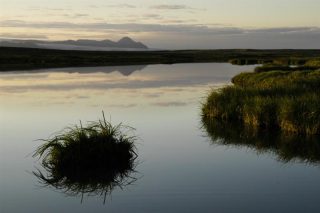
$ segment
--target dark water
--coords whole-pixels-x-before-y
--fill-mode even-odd
[[[304,146],[306,138],[250,132],[237,126],[216,124],[201,121],[201,104],[210,88],[218,88],[230,82],[230,78],[241,71],[252,70],[252,66],[234,66],[227,64],[182,64],[178,65],[162,65],[95,68],[75,68],[19,73],[0,74],[0,117],[0,212],[184,212],[318,212],[320,208],[319,197],[320,193],[319,140],[315,138],[308,138],[308,146]],[[104,197],[97,194],[71,196],[49,186],[45,188],[32,173],[41,164],[30,155],[41,142],[36,139],[47,137],[66,126],[82,122],[96,120],[101,117],[101,110],[105,111],[106,117],[114,123],[122,122],[136,128],[136,135],[140,138],[137,145],[139,156],[134,176],[138,179],[132,184],[122,188],[116,187],[106,198],[105,205],[103,201]]]

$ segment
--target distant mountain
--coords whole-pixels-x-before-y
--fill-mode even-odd
[[[102,47],[121,48],[138,48],[147,49],[148,47],[142,43],[141,42],[137,42],[128,37],[124,37],[117,42],[114,42],[110,40],[104,40],[100,41],[94,40],[87,40],[83,39],[77,40],[73,40],[59,41],[53,42],[51,43],[59,44],[70,45],[83,46]]]
[[[3,47],[18,47],[35,48],[39,48],[39,47],[35,42],[31,41],[21,40],[22,41],[18,40],[6,40],[4,41],[0,41],[0,46]]]
[[[141,42],[137,42],[128,37],[125,37],[116,42],[109,40],[90,40],[84,39],[76,40],[54,41],[30,40],[6,40],[0,41],[0,46],[11,47],[20,47],[41,48],[53,49],[74,50],[99,50],[103,51],[114,50],[145,50],[149,48]]]
[[[117,44],[118,45],[122,47],[130,47],[147,49],[148,48],[147,46],[140,42],[136,42],[131,39],[132,38],[126,37],[124,37],[118,41]]]

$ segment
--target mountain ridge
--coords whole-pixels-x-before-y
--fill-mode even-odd
[[[20,47],[41,48],[53,49],[80,50],[105,50],[109,48],[110,50],[125,49],[129,49],[127,50],[133,49],[133,50],[137,49],[146,50],[150,48],[141,42],[135,41],[129,37],[124,37],[117,41],[113,41],[108,39],[100,40],[83,39],[73,40],[52,41],[36,40],[20,40],[16,39],[12,40],[4,40],[0,41],[0,46],[5,47]]]

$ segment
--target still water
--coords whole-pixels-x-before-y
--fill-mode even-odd
[[[35,71],[0,73],[0,132],[0,212],[124,212],[190,212],[320,212],[320,185],[319,146],[314,139],[311,148],[292,147],[291,143],[260,145],[277,140],[263,136],[262,140],[258,137],[239,137],[244,135],[239,128],[205,125],[201,121],[201,105],[211,88],[218,88],[230,83],[231,77],[242,71],[252,70],[253,66],[235,66],[228,64],[192,64],[81,68],[52,69]],[[42,142],[36,139],[45,139],[66,126],[100,119],[102,109],[109,121],[115,124],[122,122],[136,129],[135,133],[138,137],[137,148],[139,156],[134,176],[138,179],[132,184],[113,190],[104,203],[102,196],[71,196],[49,186],[44,187],[32,173],[40,166],[40,162],[32,157],[32,153]],[[301,139],[291,139],[296,145]]]

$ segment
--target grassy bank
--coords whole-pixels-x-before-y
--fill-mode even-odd
[[[188,50],[166,51],[142,51],[136,52],[120,51],[111,51],[107,52],[101,51],[80,51],[60,50],[21,48],[0,47],[0,71],[20,70],[46,68],[69,67],[101,66],[118,65],[133,65],[156,64],[190,63],[213,62],[222,62],[237,61],[239,59],[244,59],[254,64],[258,62],[261,63],[264,61],[286,60],[293,57],[297,58],[305,63],[308,60],[318,57],[320,54],[320,50],[252,50],[248,49],[210,50]]]
[[[305,65],[305,66],[314,67],[319,67],[320,69],[320,58],[314,58],[316,59],[311,59],[306,62]]]
[[[289,66],[271,65],[262,65],[264,66],[259,66],[254,69],[255,72],[261,72],[278,71],[305,71],[320,70],[320,66],[299,66],[295,67]]]
[[[299,58],[297,54],[293,58],[294,54],[290,54],[292,55],[287,55],[286,57],[280,56],[276,57],[256,58],[251,59],[245,58],[241,58],[233,59],[229,61],[231,64],[238,65],[246,65],[265,64],[269,64],[286,66],[293,65],[299,66],[304,65],[310,60],[310,56],[309,58],[308,55],[303,56],[299,56]]]
[[[245,126],[249,126],[256,129],[260,129],[276,131],[280,130],[285,132],[308,135],[320,134],[320,71],[297,71],[293,72],[287,71],[271,71],[259,73],[243,73],[236,76],[231,80],[235,85],[226,87],[220,90],[215,90],[211,92],[203,106],[202,110],[204,118],[217,120],[221,122],[239,122]]]

